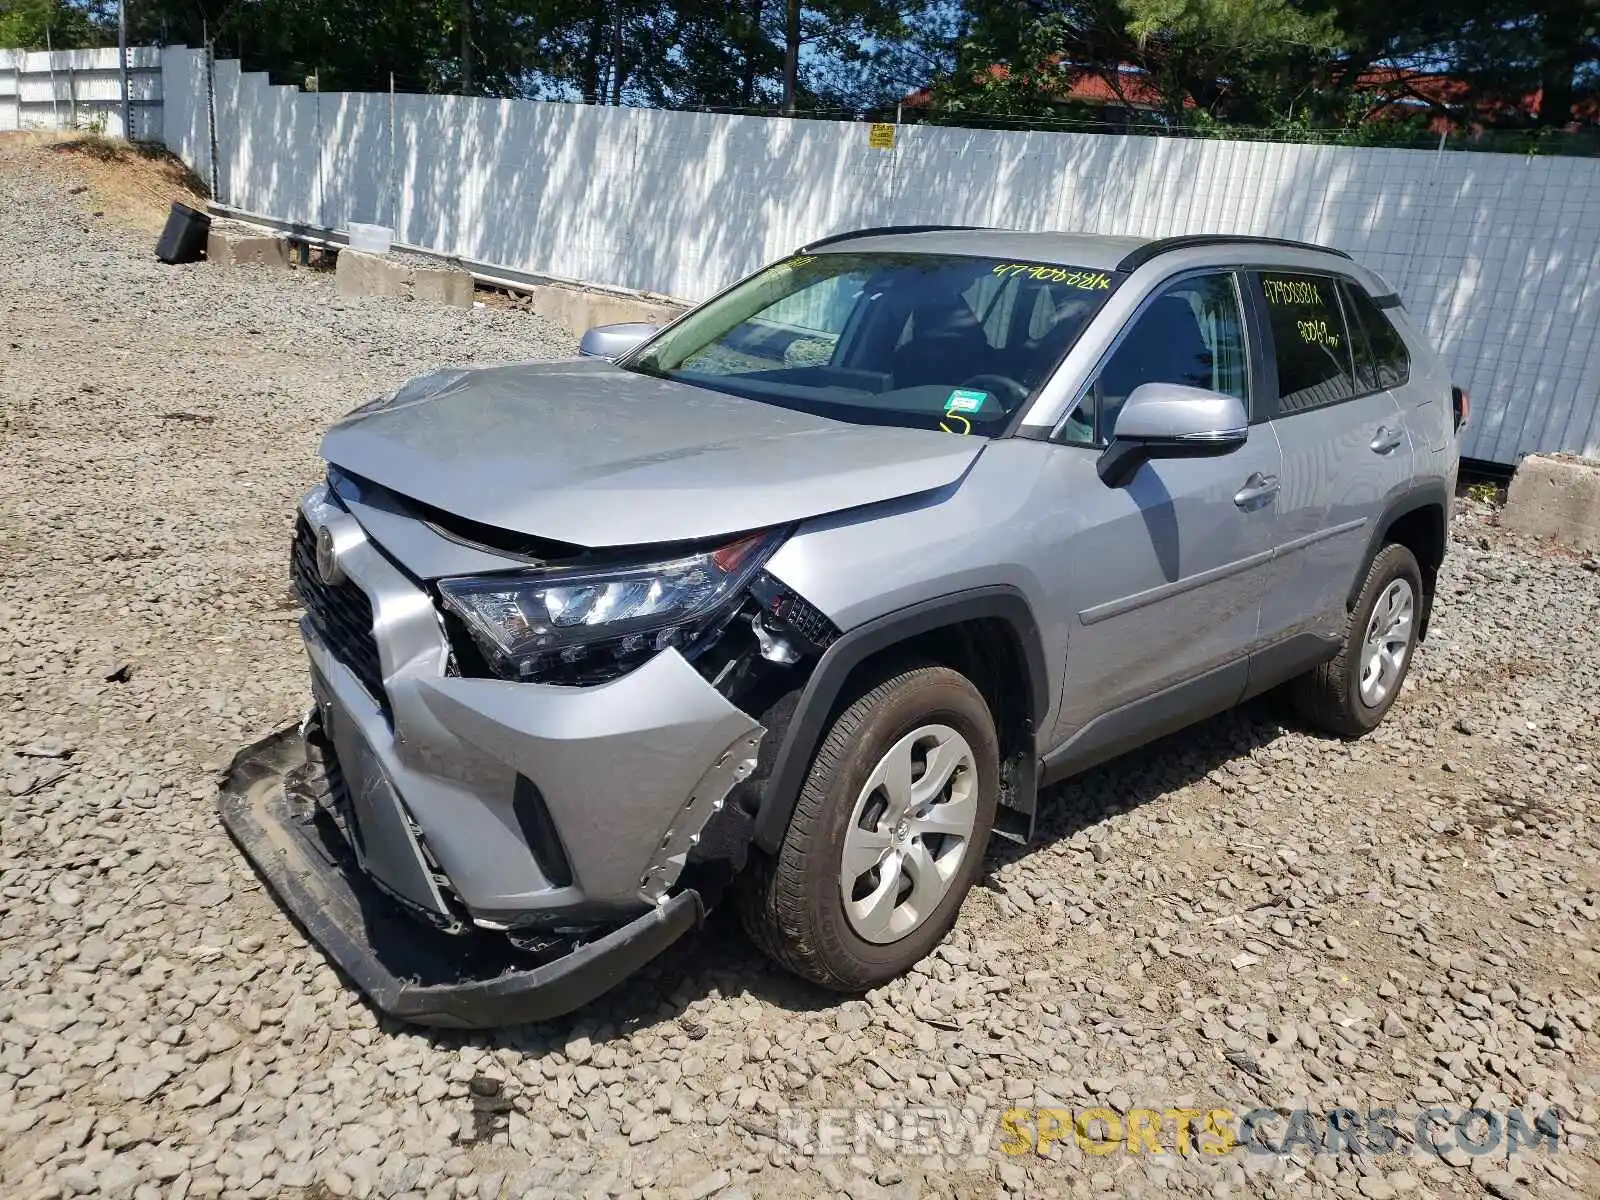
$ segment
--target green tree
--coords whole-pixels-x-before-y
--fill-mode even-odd
[[[805,102],[816,102],[817,96],[808,86],[807,76],[818,75],[818,63],[852,64],[859,66],[871,62],[875,47],[906,40],[912,24],[927,7],[927,0],[790,0],[781,0],[781,35],[778,39],[783,48],[782,106],[785,113],[794,114]]]
[[[962,124],[1006,124],[1031,118],[1095,120],[1091,106],[1070,102],[1069,93],[1076,78],[1107,66],[1113,71],[1119,59],[1113,54],[1103,65],[1091,48],[1091,42],[1110,43],[1109,28],[1099,22],[1092,6],[1046,9],[1017,4],[1003,4],[972,14],[957,40],[953,68],[934,84],[933,99],[934,119],[954,120]]]
[[[944,111],[985,111],[1010,116],[1092,114],[1095,109],[1067,102],[1073,83],[1083,76],[1097,76],[1125,110],[1148,104],[1153,90],[1157,114],[1169,123],[1182,123],[1191,108],[1228,120],[1262,120],[1271,110],[1274,98],[1339,43],[1331,11],[1290,0],[1040,0],[972,0],[971,19],[954,70],[937,92]]]
[[[1449,69],[1472,86],[1474,115],[1505,125],[1534,124],[1545,127],[1563,127],[1573,120],[1574,102],[1596,97],[1596,72],[1600,65],[1600,5],[1591,0],[1542,0],[1535,4],[1479,3],[1458,17],[1456,36],[1444,49]]]
[[[1313,61],[1333,51],[1341,42],[1330,11],[1283,0],[1119,0],[1135,50],[1128,56],[1148,72],[1157,89],[1168,118],[1180,121],[1189,103],[1208,113],[1250,121],[1269,120],[1275,110],[1274,100],[1306,73]]]
[[[69,3],[65,0],[0,0],[0,47],[30,50],[82,48],[105,44],[108,31],[96,23],[93,12],[84,5]]]
[[[392,72],[401,89],[739,110],[878,112],[932,84],[931,119],[1001,124],[1046,117],[1116,125],[1134,111],[1166,124],[1218,130],[1242,125],[1358,137],[1376,119],[1424,126],[1442,115],[1461,125],[1564,127],[1600,89],[1600,0],[1468,0],[1447,7],[1430,0],[909,0],[437,0],[138,0],[130,8],[134,42],[215,43],[219,53],[292,84],[316,74],[325,89],[385,90]],[[0,43],[67,46],[108,41],[106,0],[0,0]],[[1074,85],[1087,77],[1122,103],[1107,108],[1073,100]]]
[[[298,84],[316,75],[323,90],[388,90],[391,72],[401,90],[466,92],[491,95],[523,95],[530,30],[530,6],[518,0],[256,0],[144,0],[130,7],[131,36],[135,42],[166,42],[198,46],[213,41],[219,56],[237,57],[247,70],[267,71],[277,82]]]
[[[778,102],[784,53],[767,28],[775,0],[681,0],[669,10],[659,11],[652,19],[645,44],[649,61],[641,62],[637,80],[638,91],[648,104],[719,109],[769,109]]]

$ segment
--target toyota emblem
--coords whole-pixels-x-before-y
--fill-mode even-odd
[[[318,530],[316,546],[316,563],[319,575],[325,585],[334,586],[343,581],[344,575],[337,558],[333,536],[329,528],[325,526]]]

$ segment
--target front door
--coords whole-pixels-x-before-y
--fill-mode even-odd
[[[1071,416],[1066,429],[1084,448],[1060,447],[1057,470],[1073,519],[1068,551],[1070,606],[1066,687],[1059,723],[1048,743],[1092,759],[1150,733],[1152,724],[1171,726],[1196,706],[1216,710],[1235,702],[1244,690],[1247,656],[1257,636],[1261,599],[1273,555],[1280,453],[1270,425],[1253,424],[1245,446],[1222,457],[1148,461],[1126,488],[1106,488],[1094,474],[1094,463],[1128,394],[1145,382],[1171,382],[1232,394],[1250,404],[1251,383],[1240,279],[1230,271],[1188,275],[1164,286],[1140,308]]]

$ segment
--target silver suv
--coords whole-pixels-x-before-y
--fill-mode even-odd
[[[840,991],[868,989],[906,971],[948,932],[993,835],[1027,841],[1046,785],[1284,683],[1310,724],[1345,738],[1370,730],[1396,699],[1423,631],[1446,541],[1464,399],[1383,280],[1334,250],[1268,239],[1204,236],[1157,240],[919,226],[862,231],[811,244],[663,327],[592,330],[578,360],[436,372],[356,410],[326,435],[327,480],[303,500],[292,555],[315,702],[302,725],[240,754],[222,800],[225,823],[289,908],[383,1011],[423,1024],[490,1025],[551,1016],[579,1006],[658,954],[726,894],[760,948],[798,974]]]

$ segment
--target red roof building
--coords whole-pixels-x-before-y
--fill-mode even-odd
[[[1360,72],[1355,89],[1372,97],[1363,123],[1404,120],[1427,114],[1427,128],[1434,133],[1450,133],[1496,125],[1532,124],[1543,96],[1539,90],[1512,102],[1471,99],[1471,85],[1441,73],[1394,67],[1373,67]],[[1096,106],[1110,123],[1124,125],[1164,107],[1162,97],[1144,69],[1127,63],[1113,68],[1069,64],[1058,61],[1052,65],[1060,72],[1059,103]],[[1600,123],[1600,101],[1590,97],[1574,104],[1573,125]],[[932,105],[931,89],[923,87],[902,100],[902,108],[912,112]],[[989,77],[1000,82],[1011,77],[1010,69],[1001,63],[988,67]],[[1184,97],[1185,110],[1198,107],[1192,98]]]

